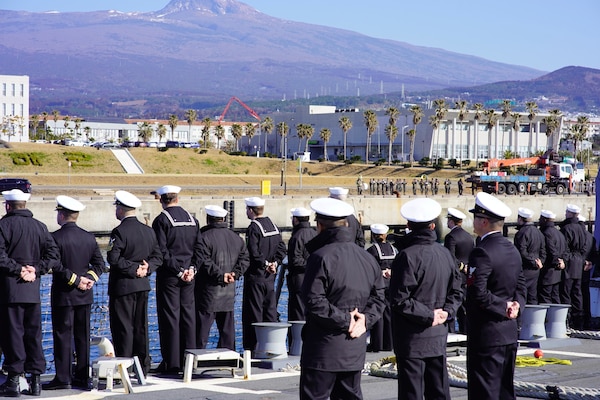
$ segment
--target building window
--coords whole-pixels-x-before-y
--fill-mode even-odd
[[[20,84],[20,96],[23,97],[24,97],[24,84]]]
[[[15,97],[16,95],[16,84],[13,83],[11,86],[12,86],[12,96]]]
[[[7,92],[7,84],[5,83],[3,83],[2,91],[2,95],[5,96],[6,96]]]

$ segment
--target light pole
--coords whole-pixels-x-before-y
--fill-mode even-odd
[[[402,161],[405,162],[404,153],[404,137],[405,131],[408,127],[409,129],[409,125],[406,125],[402,127],[402,134],[401,132],[402,140]]]

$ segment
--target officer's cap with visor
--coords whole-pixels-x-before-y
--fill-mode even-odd
[[[417,223],[423,223],[432,222],[441,214],[442,208],[438,202],[429,198],[422,199],[415,199],[408,202],[403,205],[400,210],[401,214],[407,221]]]
[[[490,219],[499,220],[503,220],[511,215],[512,213],[511,209],[503,202],[490,194],[483,192],[479,192],[476,196],[475,203],[475,207],[468,211],[475,215],[479,215]]]
[[[86,206],[77,200],[65,195],[60,195],[56,197],[57,204],[56,211],[63,210],[73,212],[79,212],[84,210]]]
[[[133,209],[138,208],[142,205],[141,201],[137,197],[131,193],[123,190],[115,191],[115,202],[114,204],[118,206],[122,206]]]
[[[336,220],[343,219],[354,213],[354,208],[349,204],[340,200],[332,198],[319,198],[311,202],[310,206],[316,214],[315,220]]]

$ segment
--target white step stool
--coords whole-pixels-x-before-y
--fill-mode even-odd
[[[201,373],[208,370],[225,369],[230,369],[233,377],[235,377],[235,369],[240,368],[240,361],[245,361],[238,353],[232,350],[224,348],[217,348],[215,349],[186,349],[185,354],[185,361],[183,379],[183,383],[190,383],[193,373]],[[246,363],[244,363],[244,369],[246,369]]]
[[[112,391],[113,387],[113,381],[115,377],[120,378],[122,382],[126,393],[133,393],[133,389],[127,368],[133,366],[139,385],[146,385],[146,380],[137,355],[132,358],[122,357],[98,357],[92,364],[92,369],[93,385],[96,390],[98,387],[98,380],[104,377],[107,381],[106,391]]]

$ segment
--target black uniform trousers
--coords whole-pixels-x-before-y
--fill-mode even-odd
[[[258,322],[276,322],[278,318],[276,309],[277,307],[273,281],[262,279],[255,280],[250,276],[244,278],[243,300],[242,309],[243,339],[243,348],[249,350],[254,350],[257,342],[255,330],[253,323]]]
[[[196,344],[197,348],[203,349],[207,346],[210,332],[213,322],[216,322],[219,335],[218,348],[226,348],[235,351],[235,324],[234,311],[214,312],[197,311],[197,329]]]
[[[571,304],[570,313],[570,327],[579,330],[583,329],[583,319],[584,315],[583,308],[583,299],[581,279],[565,279],[561,281],[560,288],[560,296],[562,304]]]
[[[450,393],[447,369],[446,368],[446,356],[442,355],[437,357],[419,358],[396,358],[398,374],[398,400],[421,400],[425,398],[429,400],[438,399],[450,399]]]
[[[545,303],[550,304],[559,304],[561,303],[559,291],[559,283],[549,285],[544,285],[540,284],[538,288],[538,302],[541,304]]]
[[[129,357],[138,356],[140,362],[145,375],[149,372],[151,362],[149,352],[148,323],[147,313],[148,305],[148,291],[142,291],[116,297],[110,295],[109,302],[110,326],[116,357]]]
[[[184,364],[184,356],[185,350],[195,348],[196,342],[196,334],[194,285],[182,282],[178,277],[171,277],[157,276],[157,284],[156,297],[160,344],[163,363],[166,370],[182,369]]]
[[[392,324],[391,317],[391,313],[389,301],[389,295],[386,288],[385,303],[385,307],[383,310],[382,317],[374,324],[370,330],[370,340],[369,351],[391,351],[393,346]]]
[[[305,273],[288,273],[287,277],[288,295],[288,321],[305,321],[305,308],[300,296],[300,291],[304,277]]]
[[[538,304],[538,287],[539,269],[523,268],[523,274],[525,278],[525,282],[526,286],[527,294],[526,304],[530,304],[534,305]]]
[[[318,370],[303,367],[301,371],[300,382],[300,400],[358,400],[362,399],[361,382],[361,371],[354,371],[334,372]]]
[[[516,399],[514,387],[514,377],[515,361],[518,343],[508,344],[510,345],[476,348],[467,346],[468,398],[474,400],[512,400]]]
[[[90,325],[91,305],[66,306],[52,306],[52,313],[53,338],[56,378],[60,383],[71,383],[73,377],[78,380],[85,382],[89,379],[90,361]],[[76,365],[74,373],[72,373],[72,359],[74,352],[76,356]]]
[[[20,374],[25,372],[35,374],[41,374],[45,373],[46,364],[42,344],[41,311],[41,305],[38,303],[20,303],[16,304],[6,304],[0,305],[0,320],[3,326],[0,329],[1,346],[4,353],[5,359],[3,367],[8,373],[15,374]]]

